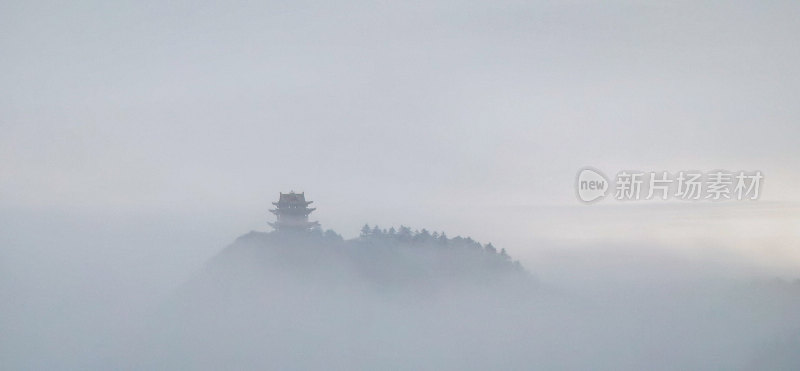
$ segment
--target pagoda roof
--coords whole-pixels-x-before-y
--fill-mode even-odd
[[[274,222],[268,222],[269,225],[277,229],[309,229],[316,226],[320,225],[318,221],[278,221]]]
[[[282,193],[281,191],[280,195],[279,202],[303,202],[307,201],[305,199],[304,192],[298,193],[296,193],[292,191],[293,192],[287,193]]]
[[[296,208],[270,209],[269,211],[276,215],[281,214],[290,214],[303,215],[307,215],[317,209],[315,208],[309,208],[305,207],[307,208]],[[276,204],[277,206],[277,203],[273,203]]]
[[[316,209],[307,207],[313,201],[306,201],[304,192],[297,193],[292,191],[288,193],[281,192],[278,202],[271,202],[277,207],[268,211],[278,216],[278,220],[273,223],[268,223],[277,230],[283,230],[287,229],[294,230],[307,230],[320,224],[315,221],[308,221],[308,215]]]

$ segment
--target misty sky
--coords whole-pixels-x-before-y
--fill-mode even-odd
[[[645,240],[659,246],[684,249],[702,246],[753,252],[764,260],[797,267],[800,217],[798,185],[800,53],[800,4],[789,1],[743,2],[530,2],[516,1],[320,2],[2,1],[0,7],[0,210],[6,255],[28,262],[57,261],[67,255],[103,253],[88,265],[114,270],[105,263],[122,259],[142,272],[189,272],[237,236],[250,230],[268,230],[268,209],[280,191],[305,191],[318,208],[313,218],[351,238],[364,223],[425,227],[494,242],[535,266],[534,244],[557,246],[594,242],[637,243]],[[621,169],[672,171],[697,169],[762,170],[766,183],[759,204],[579,205],[572,188],[576,171],[588,164],[612,174]],[[71,251],[56,251],[57,241],[71,241]]]

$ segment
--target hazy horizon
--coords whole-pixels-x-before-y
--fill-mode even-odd
[[[548,286],[577,288],[595,282],[617,282],[622,287],[644,283],[715,279],[739,282],[800,279],[800,195],[793,184],[800,184],[800,106],[796,101],[800,60],[800,3],[788,1],[679,2],[503,1],[321,2],[194,2],[114,1],[34,2],[0,1],[0,217],[0,328],[13,325],[32,345],[62,342],[36,322],[72,329],[89,311],[112,316],[127,311],[144,312],[172,293],[238,237],[251,231],[269,231],[270,207],[280,192],[303,191],[317,209],[310,217],[347,238],[355,238],[363,224],[443,231],[503,247]],[[626,169],[661,172],[729,170],[762,171],[765,177],[759,200],[602,202],[588,206],[575,199],[575,173],[589,165],[611,175]],[[0,355],[9,343],[25,348],[16,338],[0,335]]]

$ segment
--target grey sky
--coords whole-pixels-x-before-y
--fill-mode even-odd
[[[762,339],[771,345],[787,332],[797,337],[791,294],[747,285],[748,302],[715,287],[720,277],[737,284],[756,277],[797,279],[800,266],[800,167],[800,93],[800,2],[792,1],[436,1],[28,1],[0,0],[0,315],[0,358],[33,369],[66,369],[63,360],[107,361],[110,335],[144,318],[235,238],[251,230],[268,231],[269,209],[281,191],[304,191],[317,208],[311,218],[351,239],[364,223],[441,230],[505,248],[553,292],[577,293],[610,305],[606,318],[581,304],[572,312],[542,301],[531,318],[543,320],[534,335],[553,334],[555,350],[571,361],[594,363],[611,346],[624,358],[638,350],[709,349],[708,361],[739,359]],[[604,171],[761,170],[765,177],[759,202],[602,202],[587,207],[575,199],[574,176],[585,165]],[[677,281],[690,292],[677,296],[662,289]],[[663,347],[641,329],[667,336]],[[609,338],[583,336],[609,332]]]
[[[620,169],[665,170],[704,169],[763,170],[767,177],[763,200],[789,204],[800,199],[796,193],[800,107],[797,103],[800,59],[798,5],[794,2],[567,2],[216,2],[49,2],[6,1],[0,4],[0,126],[0,205],[8,217],[54,213],[73,217],[147,219],[156,216],[189,226],[215,226],[215,247],[250,229],[266,230],[267,209],[279,191],[304,190],[320,209],[315,215],[324,225],[351,237],[364,222],[436,228],[489,240],[504,239],[513,251],[544,234],[556,239],[571,235],[552,236],[549,216],[536,205],[577,207],[572,186],[576,170],[588,164],[612,173]],[[516,216],[525,222],[509,236],[499,236],[505,209],[524,204],[532,211]]]

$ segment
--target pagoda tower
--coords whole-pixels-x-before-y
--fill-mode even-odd
[[[272,202],[277,208],[269,210],[278,217],[275,223],[268,223],[278,231],[308,231],[320,225],[315,221],[308,221],[308,215],[316,209],[307,207],[314,201],[306,201],[303,193],[296,193],[292,191],[286,194],[281,193],[278,202]]]

